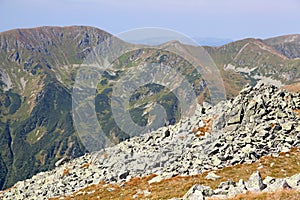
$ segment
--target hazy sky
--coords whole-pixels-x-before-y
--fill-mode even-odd
[[[161,27],[173,29],[181,32],[193,37],[211,37],[237,39],[248,37],[256,37],[263,38],[285,34],[300,33],[300,0],[152,0],[150,1],[142,0],[37,0],[0,0],[0,32],[16,28],[41,26],[48,25],[57,25],[61,26],[70,25],[86,25],[95,26],[114,34],[134,28],[147,27]]]

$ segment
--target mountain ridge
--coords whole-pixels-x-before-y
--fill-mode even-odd
[[[248,191],[270,191],[286,187],[294,188],[296,191],[300,189],[296,182],[300,180],[298,164],[293,160],[299,157],[299,150],[300,116],[297,112],[300,108],[300,98],[299,93],[290,93],[277,87],[260,83],[253,87],[248,85],[233,99],[221,102],[214,106],[207,103],[198,105],[194,116],[180,120],[177,124],[164,127],[150,133],[131,138],[112,147],[80,157],[65,163],[60,162],[59,166],[51,171],[39,173],[31,179],[18,182],[15,187],[1,193],[4,199],[37,197],[43,199],[54,197],[60,199],[79,198],[95,198],[108,199],[112,197],[119,199],[126,198],[131,199],[138,198],[168,199],[175,198],[180,199],[185,192],[205,197],[222,195],[227,198]],[[176,188],[166,188],[162,185],[176,183],[176,179],[180,179],[183,185],[190,181],[194,184],[205,182],[214,185],[214,189],[207,188],[203,191],[198,187],[199,193],[194,190],[188,192],[188,186]],[[282,169],[273,168],[274,162],[278,165],[276,158],[283,161],[286,157],[288,163],[280,165]],[[250,176],[249,181],[237,184],[241,173]],[[226,178],[215,174],[224,174],[223,171],[229,170]],[[264,172],[264,185],[258,171]],[[266,174],[277,177],[266,177]],[[139,183],[144,184],[139,189]],[[146,176],[146,183],[142,182]],[[218,179],[227,181],[222,183]],[[183,199],[188,199],[186,194]],[[129,194],[124,188],[128,188]],[[136,188],[130,191],[130,187]],[[244,171],[242,167],[249,170]],[[188,183],[190,188],[192,183]],[[227,188],[224,184],[229,184]],[[141,193],[140,190],[146,191]]]
[[[0,137],[7,139],[1,143],[0,164],[2,170],[0,185],[3,188],[11,187],[17,181],[28,178],[40,171],[44,171],[53,168],[58,160],[65,157],[77,157],[84,154],[86,150],[80,141],[73,125],[71,107],[71,97],[72,85],[76,77],[76,71],[94,46],[96,46],[112,35],[98,28],[81,26],[72,26],[70,27],[41,27],[33,29],[16,29],[0,33]],[[266,77],[270,79],[279,81],[283,85],[299,81],[299,59],[293,57],[299,55],[293,50],[296,46],[292,45],[291,51],[287,51],[289,45],[282,48],[267,45],[267,50],[263,49],[264,40],[248,39],[256,44],[249,44],[244,47],[248,40],[241,40],[218,47],[204,47],[216,63],[224,80],[225,87],[228,98],[235,97],[243,86],[249,83],[253,85],[258,81]],[[122,73],[126,73],[126,69],[148,60],[169,65],[177,57],[167,52],[156,52],[152,50],[146,50],[123,55],[115,63],[117,67],[115,72],[116,76],[112,76],[107,73],[97,91],[97,104],[102,107],[98,111],[98,117],[107,131],[107,135],[113,138],[118,142],[129,137],[117,129],[109,111],[109,99],[112,88],[110,84]],[[146,94],[153,93],[164,97],[159,99],[167,108],[169,120],[174,122],[179,119],[176,115],[176,99],[168,92],[156,86],[149,85],[150,91],[143,88],[135,93],[137,99],[131,104],[141,106],[132,110],[132,117],[141,125],[147,122],[147,115],[141,117],[144,111],[142,107],[148,105],[140,99],[144,97],[151,98]],[[189,71],[185,74],[198,88],[206,86],[200,76],[196,79],[189,75],[193,72],[187,67]],[[181,66],[189,66],[182,59],[173,65],[176,69]],[[280,53],[283,48],[286,55]],[[143,61],[139,57],[143,53]],[[203,99],[205,98],[205,94],[201,94]],[[197,90],[199,94],[203,91]]]
[[[299,58],[300,54],[300,51],[298,47],[300,43],[300,34],[289,34],[291,35],[287,35],[275,37],[263,40],[266,42],[266,43],[272,46],[278,50],[280,52],[290,58]]]

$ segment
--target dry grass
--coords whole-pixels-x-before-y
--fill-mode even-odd
[[[300,117],[300,109],[296,110],[293,111],[297,114],[295,115],[299,115]]]
[[[252,193],[240,194],[233,198],[227,199],[230,200],[254,200],[252,199],[259,200],[299,200],[300,198],[300,191],[292,190],[283,189],[273,192],[266,192]]]
[[[209,133],[211,132],[211,128],[213,120],[212,118],[209,118],[205,120],[204,119],[205,125],[206,126],[202,127],[195,128],[191,131],[195,134],[196,137],[200,137],[205,135],[205,133]]]
[[[165,179],[160,182],[149,184],[148,181],[152,179],[155,175],[139,178],[134,178],[123,184],[117,184],[115,185],[111,184],[107,185],[103,182],[97,185],[92,185],[64,198],[55,198],[58,199],[97,199],[106,200],[110,199],[121,200],[133,199],[132,197],[136,194],[138,190],[147,190],[152,193],[147,196],[139,195],[137,199],[151,199],[155,200],[162,199],[169,199],[175,197],[181,197],[195,184],[203,184],[215,188],[222,182],[230,180],[237,182],[240,179],[247,180],[252,173],[259,170],[263,178],[267,176],[271,176],[277,178],[281,178],[293,175],[300,172],[300,153],[299,149],[292,148],[291,152],[285,153],[281,153],[279,157],[277,158],[269,156],[263,157],[257,162],[250,164],[239,164],[234,166],[226,167],[215,172],[218,175],[222,177],[215,181],[204,179],[208,172],[199,175],[182,177],[178,176],[169,179]],[[282,192],[271,194],[250,194],[253,195],[271,195],[267,197],[271,199],[276,199],[274,195],[278,195],[279,199],[281,198],[290,199],[286,196],[292,195],[294,200],[300,194],[294,194],[294,191],[282,191]],[[245,198],[239,195],[238,199],[243,199]]]
[[[4,190],[0,191],[0,200],[2,197],[3,193],[7,192],[17,187],[15,186],[8,188]]]
[[[285,89],[291,92],[296,92],[294,93],[300,92],[300,82],[295,83],[290,85],[283,86],[283,89]]]
[[[272,128],[276,127],[275,126],[275,124],[271,123],[270,126]]]
[[[69,168],[65,168],[63,171],[63,174],[61,175],[66,176],[69,174],[70,170]]]
[[[90,164],[91,163],[86,163],[82,164],[80,168],[89,168]]]

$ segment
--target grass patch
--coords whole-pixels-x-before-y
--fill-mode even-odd
[[[284,86],[282,87],[285,89],[289,91],[290,92],[294,92],[295,93],[300,92],[300,82],[298,82],[296,83]]]
[[[42,127],[38,127],[30,132],[31,133],[28,133],[26,137],[26,141],[30,144],[33,144],[39,140],[46,134],[47,130],[47,128],[43,126]]]
[[[96,185],[89,186],[69,196],[56,198],[53,199],[98,199],[104,200],[113,199],[117,200],[132,199],[135,194],[139,191],[147,190],[152,193],[145,195],[139,195],[137,199],[151,199],[155,200],[162,199],[169,199],[175,197],[181,197],[195,184],[200,184],[209,186],[215,189],[222,182],[230,180],[237,182],[241,179],[246,180],[249,178],[252,173],[258,170],[264,179],[267,176],[271,176],[275,178],[281,178],[291,176],[300,172],[300,153],[299,149],[293,148],[289,153],[282,153],[277,157],[267,156],[263,157],[257,162],[250,164],[240,164],[233,166],[226,167],[215,172],[218,175],[222,177],[216,181],[210,180],[206,180],[205,177],[208,172],[193,176],[177,176],[169,179],[165,179],[160,182],[150,184],[147,182],[157,175],[152,175],[140,178],[139,177],[133,178],[128,182],[121,184],[110,184],[100,183]],[[267,195],[269,199],[277,199],[274,195],[282,195],[278,197],[284,199],[288,195],[294,195],[298,197],[299,193],[292,191],[283,191],[276,194],[250,194],[253,195]],[[239,199],[243,199],[245,197],[238,197]],[[300,199],[298,198],[291,198],[294,199]]]
[[[281,189],[274,192],[265,192],[251,193],[249,192],[245,194],[240,194],[233,198],[229,198],[228,200],[254,200],[252,199],[259,200],[299,200],[300,198],[300,191],[294,190]],[[208,198],[211,200],[213,200],[213,198]]]
[[[297,114],[296,115],[300,116],[300,109],[296,110],[293,111]]]

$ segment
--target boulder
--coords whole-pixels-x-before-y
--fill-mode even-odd
[[[187,193],[183,196],[183,200],[204,200],[204,197],[207,196],[212,196],[214,193],[214,191],[209,187],[196,184],[192,186]]]
[[[187,193],[183,196],[183,200],[204,200],[204,198],[203,191],[205,187],[203,186],[197,185],[197,184],[193,186],[192,186]]]
[[[222,177],[218,175],[217,175],[213,172],[209,172],[205,178],[208,180],[216,180]]]
[[[293,188],[297,188],[300,189],[300,173],[299,173],[297,174],[296,174],[290,177],[286,178],[286,181],[288,184],[289,185]]]
[[[252,192],[256,192],[261,191],[267,187],[265,184],[264,184],[259,171],[254,172],[251,176],[250,176],[248,181],[245,184],[245,185],[247,189],[248,190]]]
[[[285,179],[277,179],[271,184],[267,185],[267,189],[266,187],[264,191],[269,192],[274,191],[280,189],[292,189],[292,188],[287,182]]]

